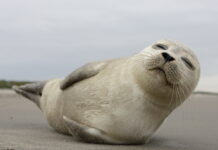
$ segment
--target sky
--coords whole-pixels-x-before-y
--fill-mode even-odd
[[[139,0],[135,1],[131,0],[0,0],[0,79],[13,80],[45,80],[58,77],[64,77],[77,68],[88,62],[100,60],[130,56],[140,51],[157,40],[164,39],[168,39],[178,41],[190,47],[197,55],[201,64],[201,69],[202,77],[217,76],[218,74],[218,1],[214,0],[154,0],[150,1],[144,0]]]

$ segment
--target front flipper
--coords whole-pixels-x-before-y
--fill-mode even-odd
[[[62,90],[66,89],[75,83],[88,78],[93,76],[99,73],[109,62],[110,61],[105,61],[103,62],[99,62],[89,63],[85,65],[80,68],[79,68],[74,71],[63,80],[60,87]]]
[[[73,120],[72,120],[65,116],[63,116],[63,118],[68,130],[71,134],[72,136],[78,140],[91,143],[99,143],[116,144],[125,144],[125,142],[120,141],[113,138],[106,134],[104,131],[94,128],[81,124]]]

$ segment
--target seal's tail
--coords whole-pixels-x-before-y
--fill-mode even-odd
[[[21,95],[25,97],[33,102],[39,107],[40,107],[40,96],[41,98],[43,88],[46,83],[45,81],[41,82],[40,82],[28,84],[20,86],[14,86],[12,87],[13,89],[16,93]]]

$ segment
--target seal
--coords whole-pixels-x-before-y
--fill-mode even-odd
[[[190,49],[177,42],[166,40],[160,40],[149,46],[137,54],[130,57],[89,63],[77,69],[63,79],[54,79],[46,81],[24,85],[19,87],[12,87],[15,91],[34,102],[42,111],[45,115],[50,125],[56,130],[61,133],[72,135],[75,139],[86,142],[96,143],[119,144],[142,144],[147,142],[171,112],[184,102],[188,98],[195,88],[198,82],[200,74],[200,66],[196,56]]]

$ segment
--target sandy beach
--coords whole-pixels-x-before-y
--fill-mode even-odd
[[[136,150],[140,149],[147,150],[218,150],[218,96],[214,95],[209,95],[197,94],[193,95],[180,107],[171,114],[155,134],[149,144],[134,146],[123,146],[101,145],[82,143],[74,141],[70,136],[61,135],[48,126],[47,122],[41,112],[34,104],[9,90],[0,90],[0,150],[59,150],[63,149],[68,150],[108,150],[112,149],[125,150]]]

